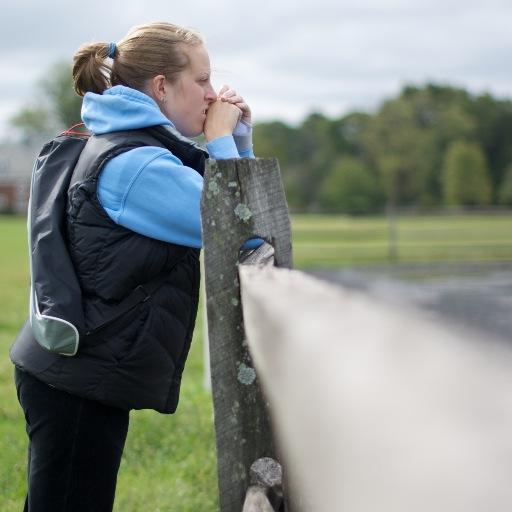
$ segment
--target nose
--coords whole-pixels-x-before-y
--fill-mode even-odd
[[[217,95],[215,91],[211,85],[210,85],[206,92],[205,97],[206,100],[210,103],[216,101],[217,97]]]

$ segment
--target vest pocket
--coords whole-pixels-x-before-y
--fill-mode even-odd
[[[147,307],[144,303],[139,305],[113,321],[92,335],[85,338],[78,352],[85,356],[97,357],[112,363],[117,363],[123,359],[130,350],[144,328],[148,313]]]
[[[129,348],[117,362],[115,366],[105,379],[102,385],[102,390],[107,400],[117,403],[123,408],[143,409],[148,408],[157,410],[161,412],[170,412],[165,410],[165,404],[175,375],[175,364],[171,356],[163,347],[157,338],[150,329],[151,323],[147,322]]]

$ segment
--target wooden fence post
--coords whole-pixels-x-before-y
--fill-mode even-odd
[[[271,433],[266,403],[261,393],[245,339],[237,266],[241,246],[251,237],[261,237],[273,246],[275,265],[283,267],[292,267],[291,232],[288,211],[277,159],[238,159],[234,160],[209,161],[205,173],[205,182],[201,205],[211,372],[214,408],[221,512],[241,512],[246,492],[250,482],[249,471],[252,463],[263,457],[276,457]]]

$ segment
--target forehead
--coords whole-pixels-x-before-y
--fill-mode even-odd
[[[185,50],[189,58],[190,65],[189,66],[189,70],[194,73],[206,72],[210,73],[210,61],[208,53],[203,45],[193,45],[195,46],[190,46]]]

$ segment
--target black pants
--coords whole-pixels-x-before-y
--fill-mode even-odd
[[[29,439],[28,464],[28,490],[24,511],[35,512],[110,512],[113,506],[117,475],[128,429],[129,412],[68,394],[47,385],[28,374],[16,368],[15,380],[18,397],[25,415],[27,432]]]

